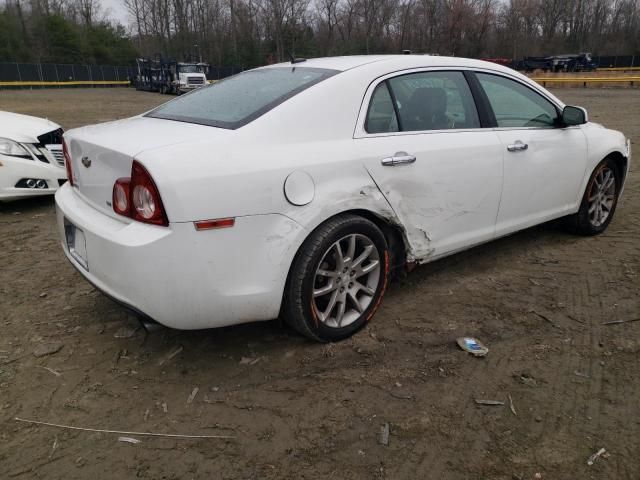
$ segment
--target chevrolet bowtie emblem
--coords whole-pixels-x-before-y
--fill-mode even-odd
[[[91,159],[86,156],[83,156],[81,160],[82,164],[87,168],[89,168],[90,167],[92,162]]]

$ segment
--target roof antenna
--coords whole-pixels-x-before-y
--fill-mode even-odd
[[[296,58],[294,54],[291,52],[289,52],[289,55],[290,63],[293,64],[305,62],[308,59],[304,58]]]

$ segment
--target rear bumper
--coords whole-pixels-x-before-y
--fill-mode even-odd
[[[233,228],[197,232],[192,223],[173,223],[168,227],[160,227],[134,222],[124,222],[101,213],[81,199],[69,185],[64,185],[56,194],[57,220],[64,253],[72,264],[87,280],[116,301],[169,327],[180,329],[194,329],[216,327],[246,322],[273,319],[278,315],[289,265],[304,235],[302,227],[287,217],[278,214],[238,217]],[[65,218],[84,233],[86,244],[87,269],[83,267],[71,254],[67,245],[64,226]]]

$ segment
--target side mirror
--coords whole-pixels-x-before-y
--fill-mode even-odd
[[[565,126],[569,126],[580,125],[584,124],[588,122],[588,115],[587,110],[581,107],[571,106],[565,106],[562,113],[562,121]]]

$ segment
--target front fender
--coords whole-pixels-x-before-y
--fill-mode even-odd
[[[588,123],[582,126],[583,131],[587,140],[587,150],[588,154],[587,167],[583,177],[581,192],[585,191],[587,184],[592,173],[598,164],[605,158],[613,154],[622,155],[626,160],[626,166],[622,180],[626,179],[630,167],[631,155],[631,149],[630,142],[622,132],[608,129],[597,123]],[[582,197],[579,198],[578,203],[579,206]]]

